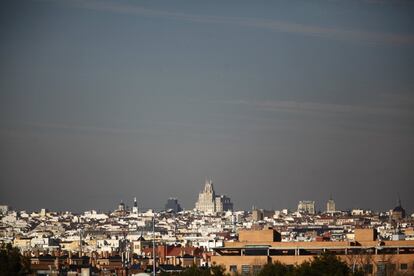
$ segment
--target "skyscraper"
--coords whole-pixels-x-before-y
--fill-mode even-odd
[[[168,211],[170,210],[175,213],[182,211],[182,209],[179,203],[177,198],[170,198],[167,201],[166,205],[165,203],[165,210]]]
[[[138,212],[138,208],[137,201],[136,197],[134,197],[134,201],[132,211],[132,213],[137,214]]]
[[[195,209],[202,212],[207,213],[226,212],[224,211],[233,210],[233,204],[230,198],[224,195],[216,195],[214,190],[213,183],[211,179],[206,179],[204,189],[199,195],[198,200],[195,205]]]
[[[200,193],[199,192],[199,197],[197,202],[196,203],[195,208],[199,211],[201,211],[207,213],[214,213],[216,209],[215,206],[215,193],[212,181],[211,179],[206,179],[205,184],[204,190]]]
[[[301,213],[314,214],[315,214],[315,201],[299,201],[298,207],[297,211]]]
[[[398,222],[399,221],[405,218],[406,214],[405,209],[402,207],[400,198],[398,198],[397,205],[391,212],[391,219]]]
[[[328,213],[332,213],[331,214],[336,212],[336,208],[334,200],[333,200],[331,196],[330,198],[327,202],[326,212]]]

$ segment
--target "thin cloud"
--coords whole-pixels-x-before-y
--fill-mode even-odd
[[[76,1],[60,1],[75,7],[99,11],[150,17],[158,17],[173,20],[182,20],[196,23],[219,24],[223,24],[254,28],[264,29],[277,32],[297,34],[306,36],[345,41],[375,44],[404,45],[414,45],[414,35],[406,34],[400,34],[381,32],[375,32],[359,30],[350,30],[335,28],[307,25],[283,21],[254,18],[232,17],[197,15],[151,9],[136,5],[114,2],[92,1],[78,0]]]
[[[83,132],[99,133],[116,134],[135,134],[142,133],[142,130],[132,129],[127,129],[108,127],[101,127],[82,125],[75,125],[60,123],[33,122],[21,122],[21,124],[30,127],[42,129],[50,129],[67,130]]]
[[[414,116],[412,110],[406,109],[388,107],[374,106],[351,105],[327,103],[308,102],[292,101],[251,101],[239,100],[231,102],[233,101],[222,102],[225,104],[234,104],[251,106],[259,110],[266,111],[279,111],[302,112],[316,112],[327,113],[350,114],[359,113],[357,114],[386,115],[398,115],[402,116],[405,115]]]

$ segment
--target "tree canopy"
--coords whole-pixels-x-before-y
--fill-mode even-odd
[[[269,263],[263,266],[261,270],[256,274],[250,274],[256,276],[360,276],[364,275],[361,271],[353,272],[351,270],[346,263],[334,255],[330,254],[324,254],[314,258],[313,260],[297,265],[287,265],[280,262]],[[226,273],[223,267],[215,265],[211,266],[213,267],[207,268],[191,267],[176,275],[194,276],[199,275],[212,275],[216,276],[235,275],[239,275],[238,273],[232,274]]]
[[[0,276],[27,275],[30,271],[30,261],[26,258],[21,255],[18,249],[14,247],[10,244],[2,244],[0,250]]]

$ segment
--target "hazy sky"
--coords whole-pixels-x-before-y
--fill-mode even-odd
[[[19,209],[37,210],[41,208],[78,211],[92,209],[113,210],[121,199],[130,206],[135,195],[141,208],[162,208],[169,196],[177,197],[184,208],[193,208],[206,176],[212,177],[217,193],[230,195],[237,209],[250,209],[252,205],[267,209],[296,208],[298,200],[315,200],[321,210],[331,194],[339,209],[362,208],[385,210],[395,207],[398,194],[409,213],[414,209],[414,1],[340,0],[298,1],[160,1],[12,0],[0,2],[0,204],[7,204]]]

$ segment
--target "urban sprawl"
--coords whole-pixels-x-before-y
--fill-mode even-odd
[[[367,275],[387,275],[391,271],[405,275],[414,274],[414,214],[407,214],[399,201],[387,211],[380,212],[358,209],[343,211],[336,209],[334,199],[328,199],[324,212],[315,212],[315,201],[299,201],[297,210],[264,210],[253,207],[251,211],[235,211],[230,198],[223,195],[216,195],[212,181],[207,179],[193,210],[182,210],[176,197],[168,199],[164,211],[140,210],[135,198],[131,209],[121,202],[113,212],[105,213],[92,210],[79,214],[68,212],[54,212],[42,208],[38,213],[14,210],[5,205],[0,206],[0,242],[3,247],[9,243],[30,261],[31,270],[38,275],[145,275],[155,268],[156,272],[179,272],[188,267],[210,267],[214,265],[222,266],[228,274],[253,275],[268,263],[279,262],[289,265],[297,265],[325,253],[331,253],[347,263],[353,270],[360,269]]]

